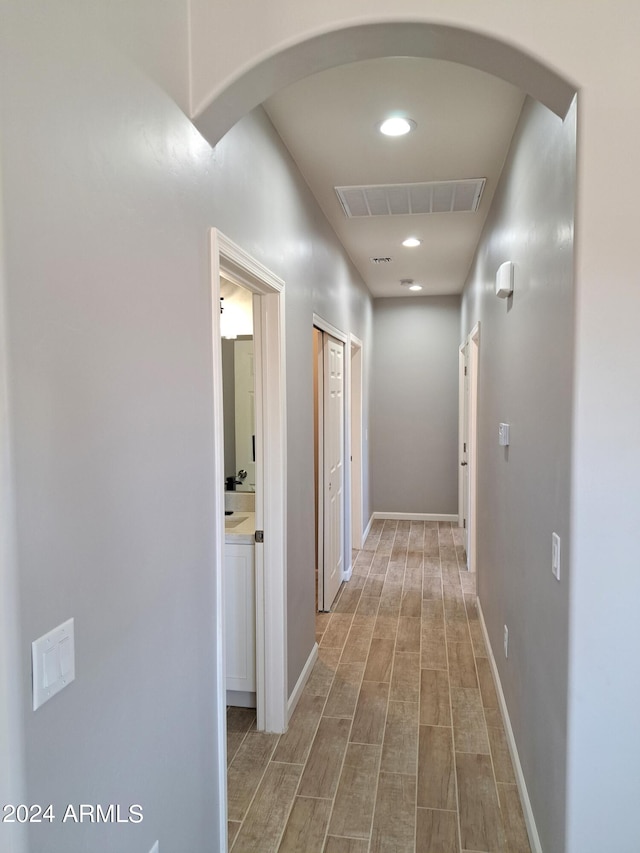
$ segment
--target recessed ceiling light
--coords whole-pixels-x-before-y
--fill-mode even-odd
[[[415,121],[406,118],[395,116],[382,121],[378,126],[381,133],[388,136],[401,136],[407,134],[416,127]]]
[[[403,279],[400,281],[400,285],[412,291],[416,292],[422,290],[422,285],[416,283],[411,279]]]
[[[409,290],[414,291],[420,291],[422,290],[422,286],[418,284],[413,284],[409,286]]]
[[[403,241],[402,245],[406,247],[416,247],[421,245],[421,240],[415,237],[409,237]]]

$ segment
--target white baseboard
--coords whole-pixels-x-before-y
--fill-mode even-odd
[[[348,582],[351,578],[353,570],[353,565],[351,562],[348,567],[343,573],[343,582]]]
[[[362,540],[363,544],[363,546],[370,532],[374,519],[374,515],[372,514],[366,527],[364,531],[363,532]]]
[[[445,522],[458,523],[458,514],[452,514],[424,513],[382,512],[374,512],[372,518],[379,519],[387,519],[391,520],[400,519],[405,520]]]
[[[523,808],[524,817],[531,847],[533,853],[543,853],[527,788],[507,707],[495,659],[490,642],[479,599],[477,599],[477,606],[479,618],[488,655],[488,659],[495,682],[499,705],[504,723],[508,745],[515,772],[517,784]]]
[[[294,688],[288,700],[288,720],[290,720],[299,700],[305,685],[310,675],[312,669],[318,657],[318,644],[315,642],[313,647]]]

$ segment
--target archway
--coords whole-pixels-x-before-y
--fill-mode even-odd
[[[258,61],[225,88],[213,93],[207,102],[194,107],[192,119],[205,138],[213,145],[242,117],[277,91],[305,77],[340,65],[363,60],[395,56],[442,59],[463,64],[494,75],[518,87],[563,119],[576,93],[575,86],[534,57],[499,39],[474,31],[449,26],[419,22],[391,22],[354,26],[328,32],[291,45]]]

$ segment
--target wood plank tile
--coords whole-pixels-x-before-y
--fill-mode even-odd
[[[508,784],[516,784],[516,781],[506,736],[505,732],[503,727],[498,728],[492,727],[487,730],[494,767],[496,782]]]
[[[300,777],[302,768],[298,765],[277,763],[270,763],[237,837],[233,849],[235,853],[276,853],[280,837],[286,823]]]
[[[495,709],[485,708],[484,710],[485,720],[488,728],[490,727],[499,728],[503,728],[504,724],[501,713],[499,709]]]
[[[489,754],[489,743],[479,689],[475,688],[467,688],[451,687],[451,700],[455,747],[456,752],[480,753]]]
[[[247,733],[227,730],[227,768],[235,756],[243,741]]]
[[[375,811],[370,846],[371,853],[414,853],[416,801],[416,780],[414,776],[380,772],[379,777]]]
[[[487,651],[481,626],[479,620],[474,620],[469,623],[469,628],[475,657],[478,658],[482,657],[487,658]]]
[[[435,600],[424,600],[422,604],[422,620],[423,628],[444,630],[444,609],[442,600]]]
[[[246,813],[252,798],[256,791],[278,741],[279,736],[262,732],[249,732],[227,771],[228,789],[228,819],[234,821],[242,821]]]
[[[254,708],[245,708],[230,706],[227,709],[226,721],[227,719],[227,732],[236,732],[245,733],[252,729],[255,729],[256,719],[256,712]]]
[[[335,613],[344,613],[351,614],[355,613],[359,601],[362,593],[360,589],[347,585],[346,585],[339,597],[333,608]]]
[[[365,662],[367,658],[372,634],[375,623],[375,617],[356,615],[353,620],[353,623],[346,642],[341,660],[342,663],[348,663]]]
[[[447,671],[422,669],[420,675],[420,725],[451,726],[451,718],[449,684]]]
[[[227,821],[228,837],[228,848],[230,849],[236,837],[241,826],[241,822],[237,821]]]
[[[416,775],[417,770],[417,761],[419,718],[419,709],[417,704],[389,701],[385,729],[381,765],[380,769],[385,772]]]
[[[422,609],[422,598],[421,591],[410,590],[403,593],[400,614],[402,616],[417,617],[421,617]]]
[[[426,575],[423,577],[422,594],[423,599],[435,599],[440,600],[443,596],[441,575]]]
[[[400,588],[387,588],[383,590],[380,600],[379,615],[398,616],[400,611],[402,594]]]
[[[377,776],[381,750],[379,746],[356,744],[352,743],[348,745],[338,787],[329,827],[329,835],[369,839],[375,802],[375,780]]]
[[[299,796],[330,798],[334,796],[337,786],[351,726],[351,720],[322,717],[306,763],[298,792]]]
[[[368,839],[364,840],[332,836],[328,836],[327,839],[324,853],[368,853],[369,843]]]
[[[452,730],[446,727],[420,726],[419,733],[419,746],[417,796],[417,806],[425,808],[451,810],[456,810],[454,759],[453,752]]]
[[[352,718],[354,714],[365,665],[361,663],[344,663],[338,667],[332,688],[329,694],[324,711],[324,716],[343,717]]]
[[[531,853],[530,845],[518,790],[515,784],[510,785],[499,783],[497,787],[507,846],[508,853]]]
[[[478,687],[472,645],[468,643],[447,642],[447,647],[449,665],[450,683],[451,687]]]
[[[491,853],[506,853],[506,847],[504,830],[491,763],[490,755],[477,755],[465,753],[456,753],[455,757],[458,788],[461,845],[463,849],[477,851],[491,851]]]
[[[419,653],[421,641],[421,620],[414,617],[399,616],[398,629],[396,640],[396,652],[412,652]]]
[[[361,615],[376,616],[379,605],[379,599],[380,598],[366,595],[362,595],[358,604],[356,611],[356,615]]]
[[[405,568],[404,564],[394,564],[390,563],[385,578],[385,583],[391,585],[396,584],[401,587],[404,582],[405,572]]]
[[[325,647],[342,648],[348,635],[353,617],[351,614],[333,613],[323,635],[321,646]]]
[[[389,546],[388,553],[382,553],[382,549],[379,547],[375,555],[371,564],[369,576],[374,575],[385,575],[386,573],[389,562],[389,558],[391,550],[391,546]]]
[[[498,709],[499,705],[491,668],[487,658],[476,658],[476,665],[483,706],[485,708]]]
[[[389,639],[382,639],[374,637],[371,641],[369,653],[364,674],[364,680],[378,682],[389,682],[391,679],[391,674],[393,662],[394,645],[394,641]]]
[[[363,595],[379,598],[382,592],[384,584],[384,576],[380,575],[372,575],[367,578],[363,590]]]
[[[408,562],[404,578],[404,591],[414,591],[422,594],[422,554],[420,554],[419,560],[415,561],[418,565],[414,566],[410,566]]]
[[[425,548],[425,553],[423,565],[423,579],[429,576],[442,576],[442,571],[439,556],[436,550],[435,555],[429,555]]]
[[[445,602],[445,625],[448,642],[466,643],[470,645],[470,639],[469,624],[465,614],[460,618],[455,618],[448,615]],[[462,607],[464,613],[464,604]]]
[[[378,614],[375,625],[373,637],[395,639],[398,630],[399,618],[397,615],[393,616]]]
[[[317,659],[304,689],[304,693],[327,697],[329,691],[341,657],[341,649],[327,648],[320,645]]]
[[[422,549],[419,549],[410,545],[407,551],[406,558],[406,566],[408,570],[417,570],[421,586],[422,570],[424,559],[424,553]]]
[[[393,662],[393,671],[391,681],[390,700],[402,702],[419,702],[420,688],[420,655],[416,653],[396,653]]]
[[[470,621],[478,620],[479,616],[477,604],[477,598],[475,594],[464,593],[464,599],[467,616],[467,619]]]
[[[303,850],[307,853],[322,853],[324,846],[326,831],[331,812],[332,801],[327,799],[311,799],[298,796],[295,799],[282,840],[278,848],[278,853],[299,853]]]
[[[274,761],[298,764],[304,764],[307,758],[322,714],[326,697],[309,694],[305,691],[300,698],[291,719],[286,733],[281,736],[273,756]]]
[[[461,585],[465,594],[476,594],[476,572],[461,571],[460,574]]]
[[[448,811],[417,808],[416,851],[427,853],[459,853],[457,812],[453,811]]]
[[[425,628],[423,623],[422,633],[421,662],[421,668],[444,670],[448,669],[445,634],[443,629],[435,629]]]
[[[355,712],[350,740],[357,743],[382,744],[389,692],[389,683],[363,682],[361,688]]]

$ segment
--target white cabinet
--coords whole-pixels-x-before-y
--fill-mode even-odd
[[[226,689],[230,691],[255,692],[256,688],[255,615],[255,548],[253,544],[233,543],[226,542],[224,551],[226,643]]]

